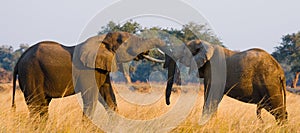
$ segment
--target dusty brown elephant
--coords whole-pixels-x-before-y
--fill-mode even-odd
[[[87,75],[80,75],[82,71],[88,72],[89,74],[93,75],[96,80],[96,85],[98,91],[102,97],[98,97],[100,101],[106,109],[117,110],[117,105],[114,93],[110,81],[109,73],[116,70],[116,60],[120,63],[129,61],[131,60],[141,53],[148,50],[148,45],[153,47],[165,43],[158,39],[143,39],[125,32],[112,32],[105,35],[91,37],[84,42],[76,46],[68,47],[62,45],[56,42],[44,41],[36,44],[29,48],[19,59],[14,69],[13,78],[13,91],[12,106],[15,107],[14,101],[16,85],[16,79],[18,78],[20,87],[23,93],[31,115],[38,114],[41,116],[48,116],[48,106],[52,98],[59,98],[75,94],[74,87],[80,88],[83,96],[86,88],[95,87],[93,83],[87,79]],[[84,100],[84,112],[91,113],[89,107],[91,106],[88,100]],[[123,58],[116,58],[116,52],[121,45],[127,45],[121,48],[124,51],[120,51],[117,55]],[[125,53],[129,48],[136,48],[135,51],[130,51],[130,53]]]
[[[219,46],[209,44],[209,43],[199,40],[194,40],[187,43],[187,46],[193,55],[197,66],[200,78],[204,78],[204,98],[206,102],[208,100],[208,96],[211,91],[208,89],[213,89],[213,91],[220,91],[220,88],[211,88],[212,77],[212,69],[211,60],[215,53],[217,48],[221,50],[225,56],[226,66],[226,76],[224,92],[223,94],[243,102],[257,104],[257,117],[261,120],[261,109],[264,108],[273,115],[278,123],[279,124],[285,123],[287,121],[286,100],[286,82],[284,72],[279,63],[268,53],[261,49],[255,48],[240,52],[233,51]],[[175,72],[176,64],[171,58],[167,57],[165,67],[168,67],[168,74],[169,78],[166,90],[166,103],[169,104],[170,96],[173,82],[172,78]],[[184,60],[183,63],[189,67],[191,60]],[[214,99],[222,99],[223,95],[218,96],[220,97],[214,97]],[[204,104],[203,109],[208,108],[209,105]],[[217,101],[215,108],[217,108],[220,100]]]

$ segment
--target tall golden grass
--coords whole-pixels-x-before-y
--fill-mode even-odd
[[[217,116],[204,126],[197,125],[201,115],[203,100],[203,91],[201,89],[194,107],[186,119],[175,128],[170,131],[173,132],[300,132],[300,95],[298,95],[287,93],[287,108],[289,120],[288,124],[281,126],[276,125],[274,117],[264,110],[262,113],[263,123],[257,120],[256,115],[256,106],[252,104],[243,103],[225,96],[220,104],[218,111]],[[71,96],[63,98],[53,99],[49,108],[49,120],[37,122],[29,118],[28,111],[22,92],[17,89],[16,98],[16,112],[11,111],[11,104],[12,88],[10,84],[2,84],[0,91],[0,132],[80,132],[104,132],[89,122],[82,122],[82,113],[80,105],[76,96]],[[169,111],[177,102],[179,96],[184,93],[195,93],[189,89],[196,87],[193,85],[186,85],[183,90],[172,94],[170,107],[165,104],[164,94],[159,94],[161,98],[153,104],[142,106],[129,103],[120,96],[119,93],[132,93],[132,98],[136,95],[141,95],[142,92],[130,91],[122,84],[114,84],[114,88],[118,88],[117,99],[119,111],[119,114],[128,119],[146,120],[158,117]],[[147,125],[143,126],[140,126],[133,130],[137,132],[145,132],[152,126]],[[176,117],[182,115],[179,110],[177,115],[171,117]],[[151,90],[146,93],[152,93],[156,90]],[[168,121],[161,121],[162,125]],[[164,89],[163,85],[159,88]]]

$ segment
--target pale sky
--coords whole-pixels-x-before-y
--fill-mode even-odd
[[[300,17],[299,10],[300,0],[222,0],[183,0],[190,6],[194,8],[206,18],[217,35],[229,49],[236,50],[244,50],[255,47],[261,48],[269,52],[273,52],[275,46],[279,45],[282,36],[286,34],[300,31]],[[16,49],[22,43],[26,43],[32,45],[43,40],[53,40],[65,44],[74,45],[77,41],[86,25],[103,10],[108,8],[118,1],[106,0],[91,0],[87,1],[67,0],[53,0],[49,1],[31,0],[10,0],[8,1],[2,1],[0,5],[0,45],[13,45]],[[168,23],[160,22],[149,18],[145,25],[164,26]],[[183,12],[187,11],[178,7],[178,12]],[[162,5],[167,7],[172,5],[172,3]],[[124,9],[121,13],[126,13],[127,9]]]

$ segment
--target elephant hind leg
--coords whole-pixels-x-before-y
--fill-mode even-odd
[[[285,105],[284,96],[282,93],[283,93],[279,87],[273,86],[269,88],[268,89],[269,96],[268,100],[270,105],[270,109],[269,111],[275,118],[278,125],[281,125],[287,122],[287,113]]]
[[[281,125],[287,122],[287,112],[281,104],[276,103],[278,102],[273,101],[272,104],[273,102],[272,106],[272,110],[270,112],[275,118],[278,125]]]
[[[275,97],[271,97],[273,98],[269,98],[268,103],[268,105],[264,107],[264,108],[274,116],[278,125],[282,125],[282,124],[286,123],[287,119],[287,113],[285,109],[282,105],[279,99]]]
[[[26,100],[30,114],[30,116],[31,118],[45,120],[45,122],[48,118],[48,107],[51,100],[51,98],[46,98],[42,95],[38,95],[36,96],[27,98]]]

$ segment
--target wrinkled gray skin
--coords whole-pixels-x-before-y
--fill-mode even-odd
[[[248,103],[257,104],[257,116],[261,121],[261,109],[264,108],[274,116],[279,125],[287,122],[286,99],[286,82],[283,70],[278,62],[269,54],[263,50],[255,48],[240,52],[231,51],[225,48],[222,48],[224,52],[225,56],[227,70],[227,74],[224,94],[230,97],[238,100],[244,102]],[[198,67],[199,77],[204,79],[204,95],[205,101],[207,100],[209,89],[211,85],[211,65],[210,60],[213,55],[215,51],[215,47],[221,47],[219,46],[213,46],[206,42],[198,40],[195,40],[188,42],[187,47],[189,48],[193,55]],[[169,104],[170,102],[169,100],[171,92],[172,86],[172,79],[176,68],[176,63],[172,59],[167,57],[165,66],[169,67],[168,68],[168,76],[170,80],[168,80],[168,85],[166,89],[166,103]],[[188,66],[191,60],[185,60],[184,64]],[[210,88],[217,92],[218,88]]]
[[[15,107],[14,101],[16,85],[16,78],[18,77],[20,87],[23,93],[31,115],[38,114],[41,116],[48,116],[48,106],[52,98],[59,98],[75,94],[74,86],[80,88],[82,95],[85,93],[85,89],[90,87],[89,80],[85,79],[90,75],[80,75],[82,71],[88,72],[95,77],[97,87],[101,96],[99,99],[106,109],[114,110],[117,111],[117,105],[114,93],[110,81],[109,73],[116,70],[116,60],[120,63],[128,62],[144,51],[147,51],[149,46],[155,47],[157,45],[163,44],[163,42],[157,39],[142,39],[125,32],[113,32],[103,36],[97,36],[89,38],[84,42],[76,46],[71,47],[67,47],[55,42],[45,41],[38,43],[29,48],[19,59],[14,69],[13,78],[13,93],[12,106]],[[122,58],[115,58],[116,52],[121,44],[127,46],[122,48]],[[131,47],[139,48],[134,51],[130,51],[130,55],[126,54],[127,48],[133,48]],[[77,82],[73,84],[72,75],[72,68],[75,73],[75,78],[73,77]],[[89,103],[84,103],[84,106],[90,106]],[[88,110],[88,107],[84,107],[84,111]],[[83,95],[83,101],[89,101],[84,99]]]

